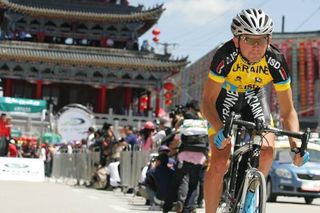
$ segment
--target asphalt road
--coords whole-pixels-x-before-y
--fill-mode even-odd
[[[3,213],[101,213],[111,213],[126,212],[145,213],[149,207],[144,205],[144,200],[140,197],[135,197],[131,194],[123,194],[120,190],[114,191],[96,190],[64,183],[58,183],[48,180],[45,182],[38,183],[24,182],[0,181],[0,212]],[[299,213],[305,212],[312,213],[320,213],[320,199],[316,199],[312,205],[305,205],[303,198],[295,198],[279,197],[277,203],[267,203],[267,212],[274,213],[282,212]],[[204,209],[198,209],[197,213],[205,213]],[[157,212],[161,211],[153,211]]]

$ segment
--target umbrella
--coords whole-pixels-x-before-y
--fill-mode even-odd
[[[14,128],[12,128],[11,131],[11,137],[16,138],[18,138],[22,136],[22,131],[18,129]]]
[[[53,144],[57,144],[61,142],[61,136],[58,134],[51,132],[45,132],[42,136],[42,141],[45,143]]]

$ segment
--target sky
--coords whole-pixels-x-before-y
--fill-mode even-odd
[[[154,46],[156,52],[160,53],[164,52],[162,43],[169,43],[169,52],[176,58],[188,56],[188,60],[193,63],[222,43],[232,38],[232,34],[230,30],[231,20],[240,10],[250,8],[260,8],[270,15],[273,20],[275,32],[281,32],[282,28],[282,18],[284,15],[284,32],[290,32],[313,31],[320,31],[320,0],[129,0],[129,4],[133,6],[144,5],[145,9],[151,8],[159,4],[164,4],[165,9],[157,24],[142,36],[139,40],[140,44],[147,39],[152,46]],[[160,29],[159,44],[154,43],[152,40],[153,36],[152,31],[155,27]]]

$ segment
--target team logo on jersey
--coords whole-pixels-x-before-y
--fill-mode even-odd
[[[222,71],[224,67],[224,61],[222,60],[219,64],[217,68],[217,73],[220,74],[221,74]]]
[[[255,82],[257,83],[261,83],[262,81],[263,80],[259,77],[255,77]]]
[[[240,83],[242,80],[243,79],[239,76],[238,75],[235,79],[235,81],[239,81]]]

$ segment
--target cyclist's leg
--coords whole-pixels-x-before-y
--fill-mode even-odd
[[[259,119],[263,120],[267,123],[273,125],[273,122],[269,107],[266,96],[265,89],[259,89],[261,90],[248,91],[245,93],[245,97],[246,103],[241,110],[242,112],[242,118],[249,121],[254,121],[255,119]],[[275,138],[274,134],[269,133],[264,136],[260,157],[259,164],[259,170],[265,175],[267,175],[271,167],[273,159],[274,146],[274,142]]]
[[[211,155],[208,168],[205,176],[204,187],[204,192],[205,204],[206,212],[216,212],[220,201],[221,194],[223,187],[223,178],[228,168],[228,164],[230,153],[231,146],[229,143],[223,150],[218,150],[214,144],[214,135],[209,135],[209,140]],[[239,94],[236,92],[228,91],[225,89],[221,89],[221,90],[216,103],[215,103],[217,111],[222,122],[229,117],[231,111],[238,111],[239,101]]]
[[[259,165],[259,169],[266,177],[272,165],[273,159],[274,150],[275,146],[275,138],[274,134],[267,134],[264,139],[260,155]]]
[[[221,194],[223,187],[223,178],[228,168],[229,163],[228,162],[230,153],[231,145],[227,145],[223,150],[218,150],[212,142],[210,146],[211,152],[211,156],[209,164],[210,164],[205,175],[204,188],[205,208],[206,212],[216,212],[220,201]],[[213,142],[213,136],[209,136],[209,141]]]

